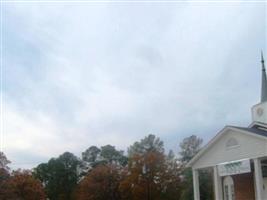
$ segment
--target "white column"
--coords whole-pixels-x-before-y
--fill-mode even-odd
[[[253,159],[254,163],[254,173],[255,177],[256,191],[256,199],[258,200],[262,200],[263,198],[263,180],[262,173],[261,162],[259,158],[255,158],[257,159]]]
[[[214,166],[213,169],[213,178],[214,184],[215,196],[215,200],[221,200],[223,199],[222,190],[222,181],[220,175],[219,177],[217,166]]]
[[[197,170],[198,169],[192,169],[193,173],[193,180],[194,196],[194,200],[200,200],[199,184],[199,174]]]

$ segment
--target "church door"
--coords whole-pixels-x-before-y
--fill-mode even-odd
[[[226,176],[228,177],[225,177],[223,182],[224,194],[224,200],[235,200],[234,182],[231,176]]]

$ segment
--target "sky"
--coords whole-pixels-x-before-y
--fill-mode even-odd
[[[3,98],[3,150],[12,164],[12,168],[30,168],[68,151],[78,156],[91,145],[101,146],[109,144],[126,151],[130,145],[150,134],[154,134],[164,141],[165,149],[171,149],[178,154],[179,144],[184,138],[194,134],[204,139],[205,143],[226,125],[248,126],[252,122],[250,110],[253,105],[259,103],[261,78],[260,52],[262,49],[267,61],[266,34],[267,21],[266,3],[251,3],[182,2],[99,2],[89,3],[59,2],[55,3],[25,2],[11,2],[5,1],[2,10],[3,66],[2,92]]]

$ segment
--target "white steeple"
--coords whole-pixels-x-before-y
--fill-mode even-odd
[[[261,102],[252,107],[252,116],[253,122],[258,122],[267,124],[267,82],[265,66],[264,61],[263,54],[261,51],[261,55],[262,71],[262,76],[261,93]]]

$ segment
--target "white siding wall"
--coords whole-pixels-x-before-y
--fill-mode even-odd
[[[220,139],[216,142],[194,163],[193,168],[203,168],[207,167],[214,166],[220,163],[249,158],[253,158],[267,156],[267,140],[252,136],[245,134],[241,132],[237,132],[230,130],[229,130],[223,134]],[[227,148],[226,145],[227,141],[232,137],[236,138],[239,144],[238,146],[230,148]]]

